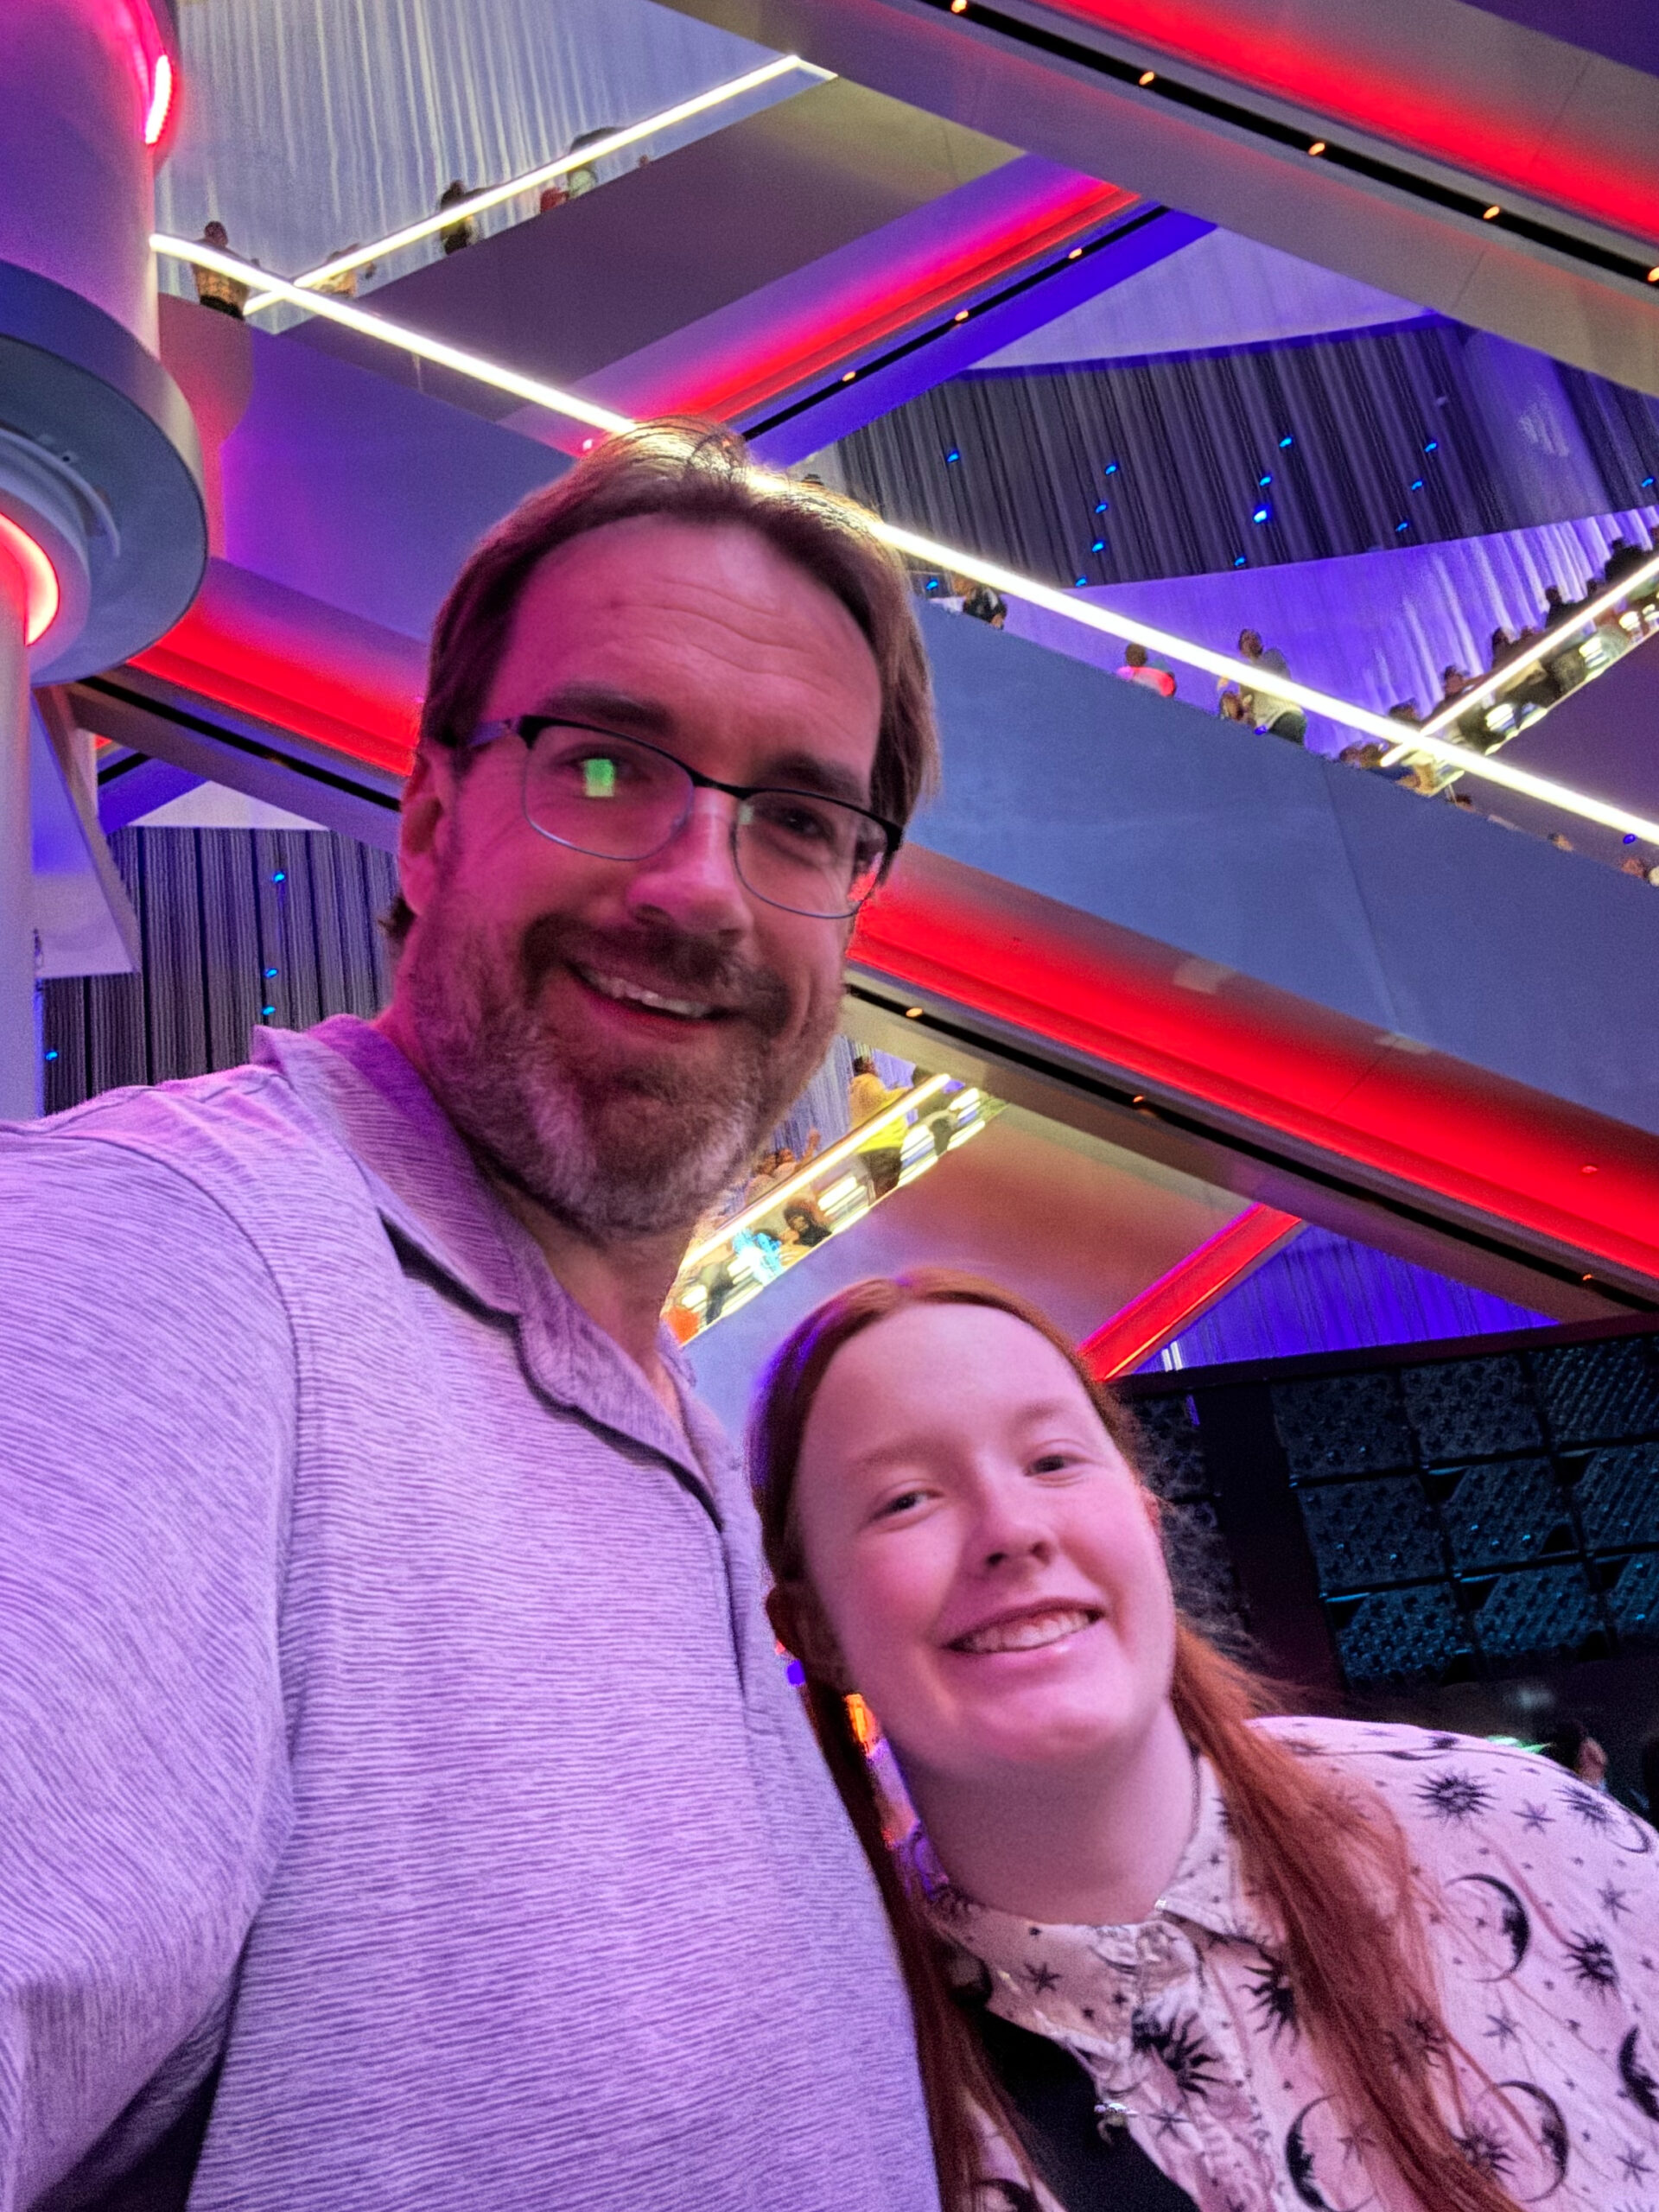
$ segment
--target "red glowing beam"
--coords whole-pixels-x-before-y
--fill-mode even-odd
[[[1477,180],[1592,219],[1645,242],[1659,241],[1659,160],[1635,110],[1628,118],[1589,111],[1563,96],[1571,81],[1500,68],[1496,47],[1492,70],[1474,85],[1437,67],[1437,58],[1388,7],[1320,10],[1309,4],[1240,10],[1233,0],[1048,0],[1054,11],[1291,103],[1325,124],[1349,124],[1369,136],[1453,166]]]
[[[404,777],[411,766],[424,679],[424,652],[417,643],[214,559],[194,606],[161,640],[133,658],[134,666],[188,690],[330,747],[348,758]]]
[[[907,849],[894,879],[861,912],[852,957],[906,990],[942,999],[1106,1066],[1225,1126],[1266,1135],[1291,1158],[1349,1162],[1372,1185],[1409,1194],[1458,1217],[1516,1226],[1593,1271],[1599,1263],[1659,1283],[1659,1138],[1440,1053],[1396,1051],[1371,1027],[1272,988],[1236,978],[1224,993],[1198,995],[1174,983],[1180,952],[917,849]]]
[[[955,308],[1026,264],[1060,247],[1136,201],[1135,193],[1083,176],[1068,176],[1033,204],[1024,204],[1000,224],[985,226],[953,240],[950,249],[886,272],[882,283],[851,287],[842,299],[804,301],[753,351],[737,339],[729,355],[696,363],[690,375],[665,366],[661,390],[628,388],[628,410],[641,416],[660,412],[693,412],[734,422],[787,391],[878,346],[932,314]]]
[[[1262,1204],[1255,1204],[1111,1317],[1078,1347],[1080,1354],[1095,1380],[1108,1383],[1135,1370],[1156,1351],[1192,1324],[1255,1268],[1296,1235],[1303,1225],[1299,1217]]]

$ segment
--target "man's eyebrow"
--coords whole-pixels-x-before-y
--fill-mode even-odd
[[[546,695],[529,711],[536,716],[580,721],[658,737],[671,735],[675,727],[675,717],[664,704],[599,683],[575,681]]]
[[[755,779],[758,784],[804,791],[841,800],[863,810],[870,805],[868,780],[838,762],[828,761],[804,751],[795,750],[767,758]]]

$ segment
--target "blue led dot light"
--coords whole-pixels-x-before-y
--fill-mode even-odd
[[[1271,519],[1271,508],[1264,503],[1255,509],[1252,515],[1252,522],[1259,525],[1267,524]]]
[[[1410,526],[1409,518],[1402,518],[1395,526],[1396,534],[1407,531]]]
[[[1240,553],[1235,556],[1233,563],[1235,569],[1242,568],[1246,565],[1246,555]]]
[[[1424,486],[1424,480],[1421,478],[1413,480],[1410,488],[1414,492],[1421,490]]]
[[[1635,833],[1625,833],[1622,839],[1622,842],[1626,845],[1633,844],[1636,841]]]
[[[1078,588],[1083,588],[1086,586],[1088,581],[1085,575],[1078,575],[1075,579],[1075,585]]]
[[[1424,444],[1423,450],[1425,454],[1432,454],[1437,451],[1439,442],[1437,439],[1431,439]]]
[[[1641,488],[1652,488],[1655,484],[1655,477],[1650,474],[1641,480]]]
[[[269,967],[264,972],[265,980],[272,980],[276,979],[279,972],[276,967]]]
[[[948,464],[960,461],[960,452],[958,448],[952,448],[946,453],[944,457]]]
[[[44,1054],[44,1060],[49,1063],[56,1061],[60,1056],[57,1048],[48,1048]]]
[[[1261,474],[1258,478],[1258,488],[1264,489],[1268,487],[1272,484],[1273,479],[1270,473]]]
[[[1103,473],[1109,476],[1119,473],[1119,463],[1116,459],[1105,465]]]
[[[1105,540],[1097,538],[1092,543],[1090,550],[1097,555],[1105,551]]]
[[[1281,437],[1278,442],[1281,450],[1289,449],[1294,444],[1294,438],[1291,435],[1287,434]]]
[[[261,1018],[269,1018],[274,1015],[276,1012],[275,1005],[264,1005],[260,1008]]]
[[[1103,499],[1095,505],[1094,512],[1098,515],[1109,512],[1109,502]]]
[[[271,880],[275,884],[282,884],[287,880],[285,871],[279,870],[273,874]]]

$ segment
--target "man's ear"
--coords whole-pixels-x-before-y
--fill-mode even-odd
[[[846,1696],[855,1689],[832,1631],[814,1592],[805,1584],[793,1581],[774,1586],[766,1601],[768,1618],[779,1643],[799,1662],[807,1674]]]
[[[454,760],[446,748],[424,745],[418,747],[402,798],[398,858],[398,882],[407,903],[418,916],[430,902],[453,824],[456,776]]]

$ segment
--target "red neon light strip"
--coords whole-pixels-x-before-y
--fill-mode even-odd
[[[693,381],[645,404],[639,394],[629,395],[633,412],[686,411],[734,421],[793,388],[872,349],[930,315],[950,307],[1135,203],[1135,193],[1077,175],[995,232],[981,232],[955,243],[952,251],[921,267],[906,270],[897,285],[854,300],[826,320],[821,302],[774,336],[767,351],[703,365]]]
[[[1153,48],[1250,88],[1283,98],[1325,123],[1351,124],[1366,134],[1459,168],[1473,178],[1583,215],[1650,244],[1659,242],[1659,165],[1626,126],[1602,116],[1600,133],[1584,111],[1559,113],[1565,85],[1500,82],[1497,73],[1478,85],[1444,73],[1432,44],[1426,46],[1385,6],[1324,12],[1309,0],[1270,10],[1238,9],[1235,0],[1048,0],[1055,12]]]
[[[1132,1372],[1217,1302],[1231,1288],[1297,1233],[1303,1224],[1298,1217],[1261,1204],[1254,1204],[1109,1319],[1077,1348],[1095,1380],[1108,1383]]]
[[[402,778],[410,768],[424,683],[424,652],[417,644],[214,560],[194,604],[163,639],[133,658],[133,666],[207,699],[328,747],[351,759]]]

